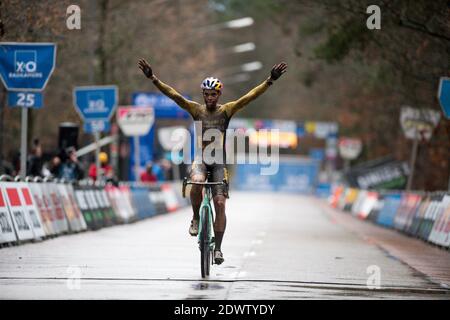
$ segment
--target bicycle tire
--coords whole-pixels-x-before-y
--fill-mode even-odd
[[[210,232],[209,227],[210,229],[209,220],[209,215],[208,211],[206,207],[204,207],[201,212],[202,216],[202,227],[201,225],[202,231],[200,240],[201,262],[201,274],[202,278],[209,276],[210,270],[210,250],[208,238]]]

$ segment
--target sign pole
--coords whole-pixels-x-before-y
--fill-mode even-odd
[[[408,177],[407,187],[406,190],[409,191],[411,190],[413,179],[414,172],[416,159],[418,146],[419,139],[417,129],[416,132],[415,138],[413,144],[411,157],[410,164],[410,173]]]
[[[95,156],[97,177],[97,181],[101,181],[101,174],[100,169],[101,171],[99,155],[100,150],[99,141],[99,133],[100,132],[96,131],[94,133],[96,148],[96,154]]]
[[[24,107],[26,108],[22,108],[21,127],[21,146],[20,167],[20,175],[23,177],[27,176],[26,175],[26,170],[27,148],[27,139],[28,117],[28,108]]]
[[[135,135],[133,138],[134,142],[135,160],[135,178],[137,182],[140,182],[140,177],[139,173],[140,165],[140,145],[139,136]]]

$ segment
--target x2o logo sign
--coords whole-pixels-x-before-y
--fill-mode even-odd
[[[52,43],[31,43],[9,42],[0,42],[0,77],[8,91],[42,91],[45,87],[47,82],[55,67],[56,53],[56,44]]]
[[[84,111],[88,113],[102,112],[106,112],[108,111],[105,106],[105,98],[102,92],[93,92],[87,94],[88,104],[88,108]]]
[[[15,53],[15,69],[16,73],[32,73],[36,72],[37,68],[37,63],[36,56],[37,54],[35,50],[17,50]]]

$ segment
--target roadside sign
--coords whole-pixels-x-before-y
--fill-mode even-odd
[[[438,98],[445,117],[450,120],[450,78],[446,77],[441,77],[440,80],[438,92]]]
[[[128,136],[133,136],[134,166],[135,170],[134,172],[136,181],[140,181],[141,159],[140,142],[140,138],[148,134],[154,122],[154,112],[153,107],[147,106],[145,107],[120,107],[117,114],[117,122],[124,134]],[[150,143],[153,144],[153,138]]]
[[[41,92],[21,91],[8,91],[8,105],[12,107],[18,107],[33,108],[40,109],[43,105],[43,95]]]
[[[26,174],[27,141],[28,115],[28,108],[42,108],[42,95],[39,91],[44,89],[55,67],[56,53],[56,44],[52,43],[30,43],[8,42],[0,42],[0,77],[5,87],[9,91],[21,91],[17,93],[11,92],[8,93],[8,104],[11,106],[17,106],[22,108],[21,128],[21,146],[20,169],[20,175],[25,176]]]
[[[346,160],[353,160],[357,158],[361,152],[362,150],[362,142],[360,139],[343,137],[339,139],[338,148],[339,146],[339,152],[342,158]]]
[[[14,242],[17,240],[16,235],[13,228],[13,223],[10,216],[6,202],[3,195],[2,188],[0,188],[0,243],[10,242]]]
[[[17,183],[9,183],[4,185],[5,194],[5,198],[9,208],[10,208],[11,216],[16,233],[19,240],[28,240],[34,238],[34,234],[32,228],[30,219],[26,211],[19,194],[19,189]]]
[[[417,109],[406,106],[401,108],[400,122],[405,135],[409,139],[421,139],[430,140],[431,137],[434,130],[438,124],[440,119],[440,112],[430,109]]]
[[[42,91],[45,87],[55,67],[56,53],[56,44],[52,43],[25,43],[3,42],[0,45],[0,78],[8,91]]]
[[[107,86],[85,86],[75,87],[73,90],[73,103],[76,109],[85,123],[84,128],[85,132],[94,134],[95,138],[95,142],[97,146],[100,138],[100,132],[106,132],[110,130],[110,120],[117,106],[118,98],[118,88],[114,85]],[[96,164],[97,172],[100,172],[100,167],[99,154],[100,150],[98,146],[96,149]],[[99,174],[99,179],[101,178]]]
[[[95,120],[88,120],[84,122],[83,128],[84,132],[94,134],[92,133],[101,132],[106,132],[110,131],[111,125],[109,121],[107,120],[102,119],[98,120],[99,119]]]
[[[20,183],[19,187],[23,205],[26,212],[28,214],[34,235],[37,239],[46,236],[45,232],[39,213],[37,206],[33,199],[29,186],[25,183]]]
[[[119,126],[125,135],[130,136],[139,136],[146,135],[150,130],[154,122],[154,111],[152,107],[134,107],[126,106],[118,108],[117,117],[117,122]]]
[[[107,120],[109,121],[117,105],[118,97],[118,90],[117,86],[112,85],[110,86],[97,86],[75,87],[73,91],[73,104],[83,120],[87,121],[96,120]]]

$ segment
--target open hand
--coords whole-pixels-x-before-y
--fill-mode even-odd
[[[147,78],[151,78],[153,76],[153,72],[151,67],[147,61],[145,59],[141,58],[138,63],[138,67],[140,68]]]
[[[269,77],[273,80],[277,80],[282,74],[286,72],[287,68],[287,64],[285,62],[281,62],[281,63],[274,65],[271,71],[271,76]]]

